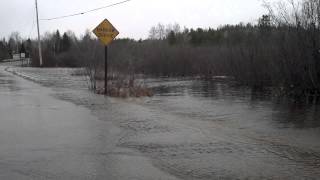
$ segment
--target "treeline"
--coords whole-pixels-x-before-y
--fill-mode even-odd
[[[228,25],[223,26],[216,29],[190,29],[184,28],[182,31],[178,25],[169,25],[165,26],[161,24],[151,28],[149,39],[144,41],[123,40],[119,41],[113,45],[114,49],[114,63],[119,62],[126,62],[117,64],[119,69],[125,69],[129,67],[135,71],[133,72],[151,74],[159,76],[192,76],[197,75],[205,77],[211,77],[215,75],[224,75],[233,77],[242,84],[248,85],[257,89],[262,89],[265,87],[278,87],[277,93],[282,95],[284,94],[299,97],[312,97],[319,98],[320,90],[320,0],[302,0],[298,2],[292,1],[280,2],[275,5],[265,4],[270,13],[261,17],[257,24],[248,24]]]
[[[12,58],[12,55],[16,53],[25,53],[28,55],[27,51],[31,51],[32,47],[31,46],[31,41],[32,40],[28,39],[23,43],[22,41],[23,41],[21,37],[18,32],[12,32],[7,41],[4,37],[1,41],[0,39],[0,61],[5,60],[3,59],[8,59]]]
[[[83,42],[76,37],[72,31],[64,32],[62,35],[58,29],[57,31],[52,33],[46,32],[42,38],[42,45],[43,67],[77,67],[82,66],[82,59],[77,56],[83,53],[85,53],[77,49]],[[37,42],[36,41],[33,43],[32,56],[32,66],[39,66],[39,59]]]
[[[10,58],[9,49],[7,43],[5,39],[4,38],[1,42],[0,40],[0,61],[1,61],[5,59],[9,59]]]
[[[240,83],[257,88],[262,88],[271,86],[278,87],[281,93],[290,93],[296,96],[306,96],[310,94],[319,94],[320,84],[320,0],[300,0],[297,4],[293,1],[280,2],[275,5],[265,4],[270,14],[262,16],[257,24],[249,24],[227,25],[216,28],[203,29],[201,28],[195,29],[181,28],[178,24],[168,25],[158,24],[150,29],[149,38],[145,40],[117,39],[109,46],[109,67],[112,72],[133,73],[140,73],[157,76],[201,76],[207,78],[217,75],[232,76]],[[80,38],[76,37],[71,31],[61,34],[57,31],[53,33],[46,33],[42,41],[44,61],[44,66],[67,66],[71,67],[84,66],[96,70],[103,70],[104,48],[92,34],[89,30]],[[33,56],[33,65],[38,66],[36,43],[34,42],[27,46]]]

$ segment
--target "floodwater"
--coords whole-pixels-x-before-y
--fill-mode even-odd
[[[73,139],[51,139],[52,151],[48,148],[39,151],[49,169],[51,179],[57,179],[53,174],[58,173],[62,179],[69,179],[73,177],[88,179],[221,179],[320,179],[320,107],[316,105],[295,104],[289,100],[271,98],[268,92],[255,92],[247,88],[237,86],[234,82],[222,77],[207,81],[186,78],[180,79],[161,78],[157,79],[148,79],[144,82],[155,92],[155,96],[150,98],[133,98],[127,99],[107,98],[103,96],[93,94],[86,90],[85,78],[77,76],[71,76],[73,69],[52,69],[10,68],[6,70],[45,86],[41,89],[48,92],[50,101],[73,108],[74,113],[62,112],[67,114],[74,119],[80,118],[73,128],[71,120],[67,125],[72,129],[82,128],[88,135],[79,130],[79,138],[74,137],[70,147],[65,144]],[[33,169],[33,175],[37,175],[36,168],[41,168],[42,164],[37,161],[27,161]],[[5,161],[18,164],[17,171],[24,166],[19,161]],[[29,157],[30,154],[17,151],[16,155]],[[30,159],[42,161],[33,153]],[[12,90],[22,88],[18,85],[14,85]],[[34,146],[41,146],[45,138]],[[58,134],[67,133],[59,129]],[[62,172],[64,165],[68,165],[66,170]],[[50,133],[54,136],[55,131],[51,129]],[[12,82],[2,82],[6,84],[12,84]],[[60,142],[69,148],[61,146]],[[86,159],[81,158],[84,153]],[[27,146],[32,149],[32,144]],[[11,81],[17,79],[12,77]]]

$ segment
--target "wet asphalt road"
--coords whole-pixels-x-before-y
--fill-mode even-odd
[[[159,170],[152,165],[149,159],[145,158],[137,153],[133,153],[130,149],[126,148],[117,147],[117,143],[121,137],[121,130],[110,122],[106,121],[102,121],[92,114],[89,109],[53,97],[54,92],[50,89],[16,76],[4,71],[4,67],[0,67],[0,151],[0,179],[24,180],[25,179],[175,179],[175,178]]]
[[[96,95],[86,90],[86,85],[80,77],[70,75],[72,70],[64,69],[9,68],[6,72],[0,66],[0,111],[1,115],[0,126],[0,179],[143,179],[185,179],[190,180],[199,179],[203,180],[220,179],[298,179],[320,179],[320,130],[318,124],[317,106],[313,111],[307,111],[308,116],[301,117],[302,121],[307,123],[306,128],[296,128],[286,121],[284,124],[277,121],[296,119],[299,115],[283,111],[278,107],[272,107],[269,101],[257,100],[247,100],[247,96],[224,90],[221,84],[215,85],[213,96],[189,96],[191,81],[156,80],[155,85],[161,89],[154,97],[137,99],[117,99]],[[13,75],[7,71],[13,72],[23,78]],[[202,90],[195,94],[204,94]],[[195,86],[203,87],[196,82]],[[302,115],[302,111],[294,110]]]

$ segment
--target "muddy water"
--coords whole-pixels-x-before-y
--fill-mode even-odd
[[[251,123],[258,123],[257,126],[264,125],[261,129],[266,129],[265,123],[268,123],[270,128],[275,129],[283,128],[302,129],[316,128],[320,127],[320,105],[296,103],[289,99],[278,98],[272,97],[270,91],[255,91],[249,88],[239,86],[234,82],[230,80],[221,78],[217,78],[209,81],[197,80],[187,80],[165,79],[150,80],[149,84],[156,93],[155,101],[155,105],[160,105],[170,108],[172,105],[174,111],[192,116],[192,115],[201,117],[202,120],[218,119],[225,120],[225,123],[235,122],[239,122],[238,126],[242,126],[246,125],[250,126],[255,125]]]
[[[204,81],[189,79],[147,79],[145,83],[154,90],[155,96],[151,98],[133,99],[123,99],[105,98],[98,95],[94,95],[80,87],[78,81],[65,70],[54,70],[18,69],[18,71],[34,81],[54,89],[53,96],[60,99],[67,100],[91,110],[92,114],[97,117],[103,122],[111,123],[122,130],[118,138],[117,148],[131,149],[130,154],[122,153],[123,158],[141,156],[148,158],[157,169],[181,179],[320,179],[320,125],[319,106],[311,105],[294,104],[288,100],[280,100],[271,98],[267,92],[254,92],[249,89],[237,86],[229,80],[218,78],[211,81]]]
[[[168,162],[172,163],[171,167],[175,167],[175,170],[167,169],[184,177],[190,176],[196,179],[210,179],[214,178],[229,179],[318,179],[320,167],[320,110],[318,105],[311,105],[296,104],[288,100],[281,100],[272,98],[269,92],[255,92],[250,89],[238,86],[233,82],[225,79],[217,78],[211,81],[166,79],[156,79],[150,80],[149,85],[156,91],[156,96],[144,102],[142,106],[153,111],[157,112],[154,118],[163,121],[163,117],[168,117],[169,123],[173,122],[182,125],[173,135],[180,131],[180,136],[169,135],[164,137],[146,137],[150,143],[161,139],[159,144],[155,143],[151,148],[144,144],[136,148],[159,157],[164,156],[168,158],[164,165]]]

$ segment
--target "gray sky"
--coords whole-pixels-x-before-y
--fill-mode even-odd
[[[128,37],[138,39],[147,37],[150,27],[160,22],[164,24],[175,23],[179,23],[182,27],[195,28],[200,27],[204,28],[213,27],[215,28],[223,24],[235,24],[241,22],[256,22],[261,15],[267,12],[262,6],[261,0],[134,0],[121,5],[80,16],[51,21],[40,21],[41,34],[47,31],[51,32],[57,29],[63,31],[70,30],[74,31],[77,35],[83,34],[87,28],[92,30],[106,17],[120,32],[119,37]],[[0,5],[0,20],[1,26],[0,33],[0,37],[8,37],[12,31],[19,31],[23,37],[35,37],[36,34],[34,0],[8,0],[10,1],[1,0]],[[40,18],[48,18],[75,13],[122,1],[123,0],[38,0],[40,12]]]

